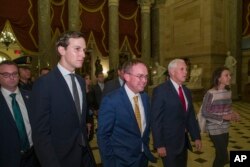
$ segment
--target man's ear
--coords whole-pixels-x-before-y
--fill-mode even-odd
[[[130,74],[124,73],[123,76],[124,80],[127,81],[128,81],[130,76],[128,75]]]
[[[173,69],[171,69],[168,71],[169,75],[173,75]]]
[[[65,53],[65,48],[61,46],[59,46],[58,49],[58,51],[60,55],[64,55]]]

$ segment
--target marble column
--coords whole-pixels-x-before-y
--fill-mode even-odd
[[[154,4],[151,9],[151,44],[151,56],[152,60],[151,63],[156,62],[162,63],[164,61],[161,61],[160,56],[160,36],[162,35],[160,32],[160,27],[161,9],[165,5],[166,1],[167,0],[152,0],[152,4]]]
[[[151,56],[151,31],[150,16],[150,12],[151,2],[147,1],[146,2],[142,1],[138,3],[140,4],[141,10],[141,25],[142,29],[141,34],[141,49],[142,47],[141,53],[141,57],[143,61],[147,64],[151,63],[150,62]]]
[[[68,21],[69,30],[78,31],[80,30],[80,13],[79,9],[80,10],[79,6],[80,4],[79,0],[68,0],[68,17],[69,23]]]
[[[38,71],[39,71],[41,67],[45,67],[50,66],[51,62],[52,53],[51,53],[49,48],[51,48],[51,31],[50,22],[51,24],[50,15],[50,0],[38,0],[38,24],[39,48],[39,53],[37,62],[38,66]]]
[[[109,11],[109,69],[116,69],[118,65],[119,59],[119,21],[118,23],[119,16],[118,12],[119,0],[110,0],[108,1]]]
[[[241,90],[241,68],[242,56],[240,51],[241,37],[241,28],[242,22],[241,22],[242,0],[234,1],[236,0],[229,0],[228,3],[228,14],[227,21],[228,19],[227,25],[228,23],[227,27],[229,28],[228,32],[229,36],[228,43],[228,47],[232,54],[235,58],[237,60],[236,69],[233,73],[234,76],[236,81],[232,81],[232,85],[233,99],[238,99],[238,96]]]

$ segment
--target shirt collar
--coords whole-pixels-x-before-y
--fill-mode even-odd
[[[17,95],[21,94],[21,93],[18,87],[16,89],[14,92],[12,92],[2,87],[1,86],[1,90],[4,96],[6,96],[6,97],[13,93],[16,93]]]
[[[121,86],[123,86],[124,82],[124,80],[119,77],[118,78],[120,85]]]
[[[182,85],[177,84],[175,81],[170,78],[170,80],[174,86],[176,90],[178,90],[180,85],[182,88]]]
[[[59,70],[62,74],[64,76],[68,75],[72,73],[75,73],[75,71],[73,72],[68,71],[67,69],[63,67],[59,62],[57,65],[57,66]]]
[[[134,96],[140,96],[140,94],[139,93],[135,94],[132,90],[130,90],[128,86],[125,84],[124,87],[126,91],[129,98],[129,99],[133,99]]]

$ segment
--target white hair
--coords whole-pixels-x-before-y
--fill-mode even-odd
[[[175,59],[171,61],[170,62],[168,65],[168,71],[169,71],[174,68],[176,68],[178,63],[184,63],[186,62],[182,59]]]

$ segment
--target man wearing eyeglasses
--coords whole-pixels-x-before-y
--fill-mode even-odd
[[[148,160],[154,161],[155,160],[149,149],[149,133],[150,129],[149,124],[149,97],[144,91],[145,86],[147,85],[148,77],[148,71],[146,65],[142,62],[138,60],[131,60],[123,65],[125,85],[120,88],[113,91],[105,96],[102,101],[99,112],[97,138],[102,161],[104,167],[119,167],[123,166],[138,167],[144,167],[148,165]]]
[[[38,161],[35,155],[33,148],[33,142],[31,138],[31,130],[29,118],[30,108],[30,96],[29,92],[22,90],[18,88],[19,77],[18,72],[18,66],[13,62],[8,60],[0,63],[0,86],[1,84],[0,93],[0,167],[38,167],[39,165]]]

